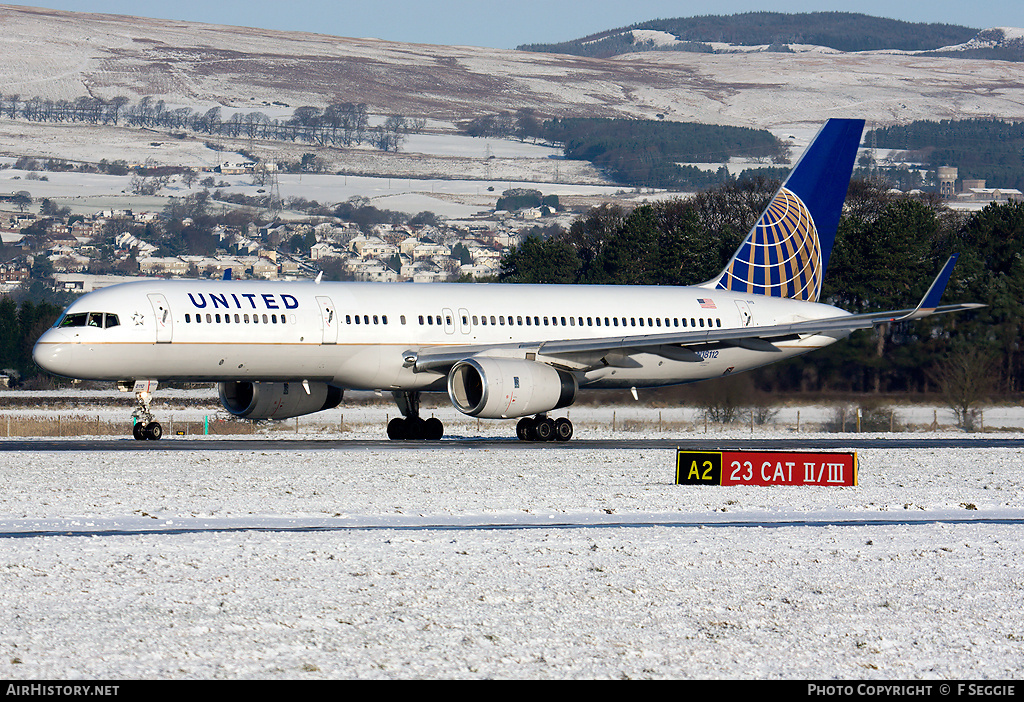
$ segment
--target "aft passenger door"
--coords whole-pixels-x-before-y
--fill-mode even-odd
[[[321,310],[322,326],[322,344],[336,344],[338,336],[338,316],[334,306],[330,298],[325,296],[317,296],[316,299]]]
[[[741,327],[747,327],[752,325],[753,317],[750,308],[747,302],[738,300],[735,303],[740,313]]]
[[[156,343],[171,343],[173,334],[173,323],[169,305],[165,296],[161,293],[149,293],[148,297],[153,308],[156,322]]]

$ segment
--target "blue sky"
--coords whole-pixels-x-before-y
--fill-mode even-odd
[[[19,3],[14,4],[66,10],[110,13],[349,36],[435,44],[464,44],[509,49],[521,44],[564,41],[604,30],[658,18],[763,11],[800,12],[825,11],[847,11],[911,21],[948,23],[978,28],[1005,26],[1024,28],[1024,4],[1018,0],[989,1],[947,0],[760,0],[537,0],[360,0],[133,0],[41,0]]]

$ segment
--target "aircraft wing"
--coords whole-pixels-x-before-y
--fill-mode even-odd
[[[805,336],[833,333],[847,333],[888,323],[920,319],[929,316],[980,308],[982,304],[968,303],[941,306],[937,304],[947,284],[957,257],[955,253],[946,263],[917,307],[852,315],[842,315],[775,325],[681,331],[660,334],[624,335],[597,338],[557,340],[529,343],[445,346],[407,352],[405,362],[417,371],[443,371],[461,360],[474,355],[514,356],[521,357],[525,354],[550,357],[605,353],[602,365],[629,364],[626,358],[633,353],[651,353],[675,360],[701,360],[688,346],[717,343],[759,351],[774,352],[782,351],[775,344]]]

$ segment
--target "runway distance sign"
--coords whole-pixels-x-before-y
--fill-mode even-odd
[[[724,451],[716,452],[679,450],[676,462],[676,484],[695,485],[744,485],[765,486],[774,485],[837,486],[857,486],[857,452],[787,452],[765,451]]]

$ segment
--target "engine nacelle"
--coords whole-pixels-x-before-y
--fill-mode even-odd
[[[238,417],[256,420],[263,419],[287,419],[333,408],[339,405],[343,396],[342,389],[320,382],[308,382],[308,393],[301,382],[260,382],[232,381],[219,383],[218,387],[221,403],[229,412]]]
[[[448,394],[454,406],[467,415],[485,418],[513,418],[536,414],[571,405],[576,397],[578,385],[574,375],[545,364],[521,359],[479,357],[462,360],[455,364],[448,375]]]

